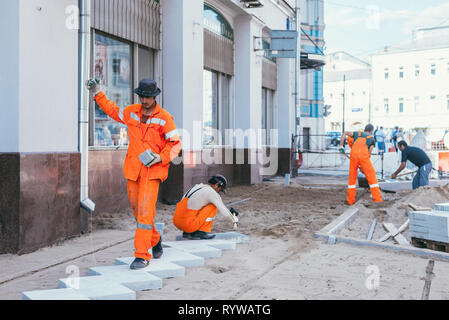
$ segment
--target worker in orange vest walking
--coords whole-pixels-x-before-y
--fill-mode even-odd
[[[370,124],[366,126],[365,131],[355,132],[344,132],[340,143],[340,147],[339,151],[344,154],[345,150],[343,146],[347,136],[351,146],[349,180],[347,194],[347,201],[349,205],[353,205],[355,203],[356,195],[358,168],[360,168],[365,175],[369,183],[372,196],[374,202],[383,202],[382,197],[375,170],[370,159],[371,153],[375,146],[375,142],[373,134],[374,130],[374,126]]]
[[[213,239],[215,235],[210,235],[217,212],[220,212],[234,224],[234,228],[237,228],[239,220],[238,217],[239,213],[233,208],[228,209],[222,200],[219,194],[221,192],[226,193],[227,179],[221,175],[215,175],[205,184],[201,183],[194,186],[189,190],[186,193],[178,204],[173,219],[174,224],[178,229],[183,231],[183,238],[191,240],[206,240]]]
[[[178,156],[181,150],[181,140],[175,125],[173,117],[156,102],[156,98],[161,92],[154,80],[150,79],[143,79],[134,93],[138,95],[141,103],[131,105],[123,109],[119,108],[115,103],[109,100],[100,88],[98,80],[94,79],[88,81],[87,88],[95,93],[94,99],[105,113],[118,122],[126,125],[128,129],[129,142],[128,149],[123,169],[124,175],[128,181],[127,186],[128,197],[137,222],[137,226],[134,240],[135,250],[135,259],[129,268],[134,270],[148,267],[151,257],[158,258],[163,254],[162,240],[154,225],[156,205],[160,183],[167,179],[170,162]],[[152,248],[152,255],[148,252]]]

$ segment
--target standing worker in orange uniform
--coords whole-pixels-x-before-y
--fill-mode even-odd
[[[340,143],[340,152],[345,153],[343,146],[347,136],[352,144],[350,159],[350,165],[349,180],[347,194],[347,201],[349,205],[353,205],[355,203],[356,195],[356,187],[358,170],[359,166],[365,175],[369,183],[372,196],[374,202],[382,202],[382,196],[376,173],[370,159],[371,153],[375,146],[375,140],[373,136],[374,126],[370,124],[366,126],[366,127],[364,132],[344,132],[343,136]]]
[[[163,252],[161,238],[154,226],[154,222],[159,188],[160,183],[167,179],[170,164],[179,154],[181,150],[181,140],[176,128],[173,117],[156,103],[156,98],[161,92],[154,80],[150,79],[143,79],[134,93],[139,96],[141,104],[134,104],[122,109],[113,102],[109,100],[99,87],[98,80],[94,79],[87,82],[87,88],[95,93],[94,99],[105,113],[115,120],[128,126],[129,144],[123,170],[125,177],[128,181],[127,186],[129,201],[137,221],[137,226],[134,240],[135,250],[135,259],[131,265],[130,269],[141,269],[147,267],[152,256],[148,251],[151,247],[154,258],[160,258]]]

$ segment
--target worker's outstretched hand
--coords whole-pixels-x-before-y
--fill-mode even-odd
[[[101,90],[102,92],[102,88],[100,84],[100,80],[95,78],[87,80],[86,84],[86,88],[90,91],[94,93],[94,96],[98,94]]]
[[[234,223],[234,229],[238,229],[237,228],[239,224],[239,218],[238,220],[237,216],[233,215]]]

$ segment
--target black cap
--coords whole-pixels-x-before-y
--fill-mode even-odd
[[[218,187],[222,188],[222,192],[226,194],[227,180],[224,176],[218,174],[218,175],[213,176],[209,181],[209,183],[214,184],[219,183]]]
[[[156,82],[152,79],[144,79],[140,81],[139,86],[139,87],[134,90],[134,93],[142,97],[154,97],[158,96],[161,92],[161,91],[158,87]]]

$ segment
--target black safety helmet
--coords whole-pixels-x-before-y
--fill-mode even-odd
[[[222,192],[226,194],[227,180],[224,176],[217,174],[218,175],[214,175],[208,182],[213,185],[214,185],[218,183],[218,188],[219,186],[222,190]]]

